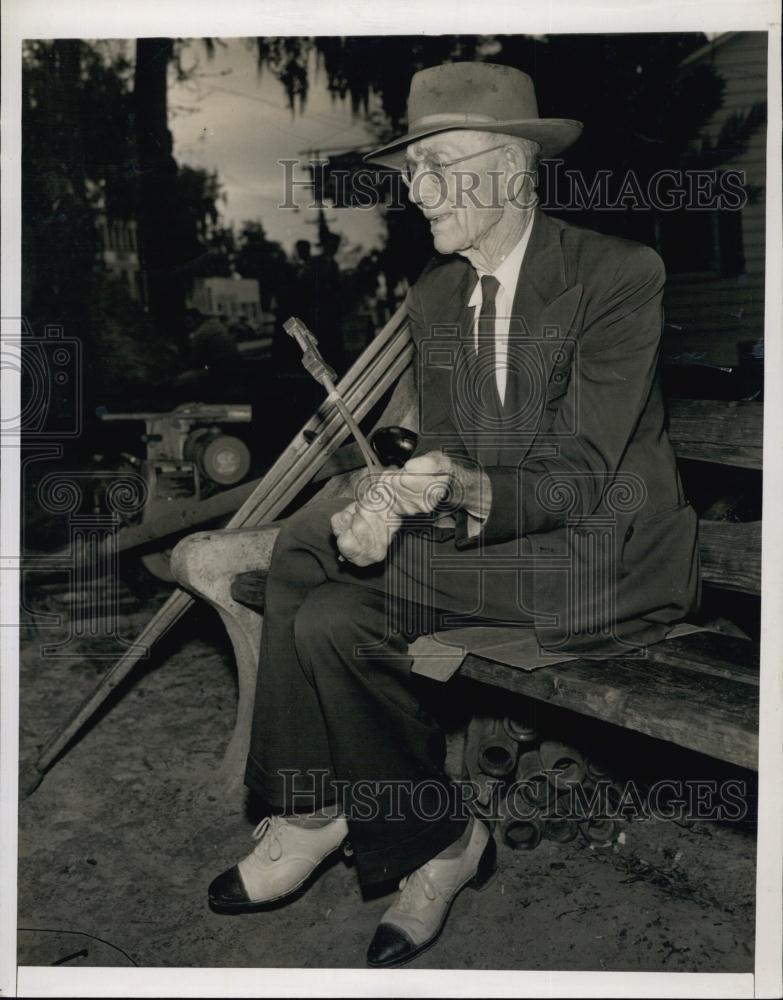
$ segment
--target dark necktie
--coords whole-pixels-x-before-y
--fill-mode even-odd
[[[496,420],[500,419],[502,412],[502,405],[497,391],[495,337],[496,299],[499,283],[493,275],[483,275],[481,279],[482,293],[482,303],[478,323],[477,394],[488,413]]]

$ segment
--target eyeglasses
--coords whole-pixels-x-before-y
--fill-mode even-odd
[[[412,184],[414,179],[420,168],[424,168],[426,173],[433,174],[441,180],[446,181],[445,171],[457,164],[481,155],[504,148],[508,143],[503,143],[498,145],[485,149],[448,161],[441,161],[426,157],[417,162],[406,161],[402,169],[402,178],[409,188]]]

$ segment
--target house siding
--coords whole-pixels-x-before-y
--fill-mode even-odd
[[[732,277],[722,277],[716,274],[673,274],[668,277],[665,299],[666,322],[681,329],[667,335],[664,348],[668,356],[690,355],[706,362],[721,364],[735,364],[738,360],[738,342],[763,339],[764,319],[766,138],[766,127],[761,127],[752,136],[744,154],[726,162],[726,169],[745,170],[747,187],[762,189],[758,199],[745,205],[742,214],[745,273]],[[725,120],[734,113],[746,113],[755,104],[767,100],[767,34],[763,32],[739,33],[712,48],[695,61],[712,63],[725,82],[723,105],[704,127],[701,134],[714,142]]]

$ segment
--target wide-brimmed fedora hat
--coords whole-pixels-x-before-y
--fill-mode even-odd
[[[513,67],[483,62],[455,62],[424,69],[415,73],[412,79],[408,101],[408,133],[364,156],[365,161],[399,169],[403,166],[406,146],[428,136],[457,129],[505,133],[534,141],[541,146],[540,156],[544,158],[557,154],[575,142],[584,126],[576,120],[540,118],[532,79],[524,72]]]

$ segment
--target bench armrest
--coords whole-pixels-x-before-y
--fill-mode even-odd
[[[236,721],[233,734],[216,777],[218,785],[227,796],[239,792],[249,745],[254,695],[263,619],[259,613],[236,602],[231,595],[232,582],[237,573],[268,570],[276,538],[283,521],[252,528],[229,529],[196,533],[182,539],[173,550],[171,560],[172,574],[181,585],[202,598],[219,613],[234,648],[239,686]]]
[[[251,528],[243,528],[194,533],[181,540],[173,550],[171,558],[171,571],[177,581],[190,591],[217,603],[230,598],[231,581],[239,573],[268,570],[270,565],[273,547],[282,522],[274,522]]]

